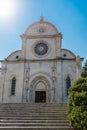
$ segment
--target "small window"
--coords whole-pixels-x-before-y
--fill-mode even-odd
[[[16,81],[15,76],[13,79],[12,77],[11,86],[11,95],[15,95],[15,93]]]
[[[62,56],[67,57],[67,55],[65,54]]]
[[[66,84],[67,94],[68,96],[68,91],[71,86],[71,80],[69,76],[66,78]]]
[[[19,56],[17,54],[16,59],[19,59]]]

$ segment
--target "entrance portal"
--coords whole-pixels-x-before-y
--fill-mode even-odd
[[[46,91],[35,91],[35,102],[38,103],[45,103],[46,101]]]

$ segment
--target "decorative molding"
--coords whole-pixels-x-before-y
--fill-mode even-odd
[[[46,102],[50,102],[51,100],[51,92],[49,91],[51,88],[51,86],[49,82],[46,77],[42,76],[38,76],[34,78],[31,83],[30,86],[29,91],[30,89],[29,94],[29,98],[30,102],[34,103],[35,101],[35,93],[36,87],[39,82],[43,82],[46,88],[45,92],[46,90]]]
[[[52,76],[46,72],[42,71],[38,71],[40,72],[35,73],[30,76],[30,79],[32,79],[32,77],[36,76],[34,77],[38,76],[42,76],[45,77],[46,76],[50,78],[50,80],[52,80]]]
[[[30,39],[43,38],[55,38],[59,37],[62,38],[62,34],[60,33],[52,35],[28,35],[24,34],[20,36],[23,38]]]
[[[68,61],[68,60],[72,61],[76,61],[76,58],[67,58],[59,57],[55,57],[57,58],[49,59],[33,59],[35,60],[31,59],[21,59],[21,58],[18,60],[7,60],[7,59],[0,61],[0,62],[9,63],[16,63],[23,62],[21,63],[30,62],[39,62],[52,61],[60,61],[58,60],[63,61],[64,60]]]

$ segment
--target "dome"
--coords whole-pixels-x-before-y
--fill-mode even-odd
[[[32,24],[26,29],[25,34],[28,35],[33,35],[31,36],[38,35],[54,35],[58,34],[58,31],[54,25],[48,22],[44,21],[44,18],[42,17],[39,19],[41,20]]]

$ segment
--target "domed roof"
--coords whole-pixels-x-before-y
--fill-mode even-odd
[[[54,25],[48,22],[44,21],[44,18],[42,17],[39,19],[41,20],[32,24],[26,29],[25,34],[28,35],[33,35],[31,36],[36,35],[53,35],[58,34],[58,31]]]

